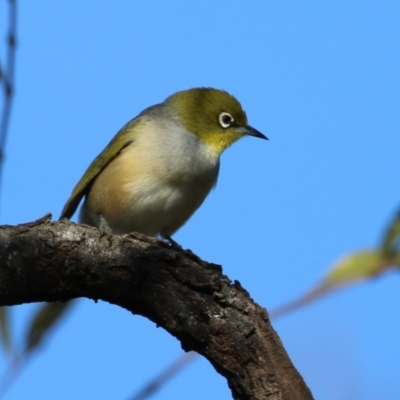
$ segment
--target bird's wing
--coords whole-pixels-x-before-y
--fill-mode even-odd
[[[90,165],[74,189],[70,197],[64,207],[61,214],[60,219],[65,218],[71,218],[83,197],[90,189],[91,185],[100,172],[127,146],[134,141],[135,135],[145,123],[145,119],[141,118],[138,116],[126,124],[114,137],[107,146],[94,160]]]

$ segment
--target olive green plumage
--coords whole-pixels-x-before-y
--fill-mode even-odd
[[[139,118],[135,118],[126,124],[114,137],[107,146],[94,160],[90,165],[74,189],[70,197],[64,207],[61,214],[60,219],[65,218],[71,218],[83,197],[90,188],[90,185],[97,176],[120,152],[134,140],[135,129],[144,122]]]
[[[247,117],[238,100],[225,91],[215,90],[211,90],[208,88],[199,88],[192,91],[181,91],[169,97],[166,101],[180,106],[180,114],[185,127],[214,148],[216,152],[220,153],[237,140],[244,135],[234,129],[227,129],[222,127],[218,122],[217,117],[224,112],[228,112],[233,118],[236,124],[240,126],[247,126]]]
[[[247,125],[247,117],[239,102],[227,92],[210,88],[197,88],[178,92],[169,97],[162,103],[146,109],[122,128],[89,167],[74,189],[63,210],[60,218],[69,218],[73,215],[81,200],[85,197],[80,216],[81,222],[99,226],[104,219],[114,233],[137,231],[150,235],[160,235],[167,238],[180,228],[201,204],[216,182],[219,169],[219,157],[224,150],[245,134],[266,139],[264,135]]]

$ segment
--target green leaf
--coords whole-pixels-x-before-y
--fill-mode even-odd
[[[400,211],[398,214],[390,224],[384,236],[381,246],[381,250],[384,256],[388,258],[392,258],[395,254],[400,252]]]
[[[9,311],[9,307],[3,306],[5,307],[0,307],[0,334],[1,340],[3,347],[6,352],[11,353],[13,352],[13,347],[10,332]]]
[[[356,281],[373,277],[389,268],[388,261],[379,251],[361,251],[354,253],[347,256],[335,264],[323,281],[322,286],[326,288],[331,288],[355,282]]]
[[[30,352],[39,346],[43,341],[46,336],[52,329],[55,325],[64,315],[74,301],[70,301],[66,302],[44,303],[35,314],[32,319],[26,335],[25,351]]]

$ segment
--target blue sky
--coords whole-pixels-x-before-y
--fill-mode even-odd
[[[400,3],[396,1],[256,1],[249,2],[231,1],[92,1],[80,2],[24,2],[19,5],[16,93],[1,187],[1,223],[14,224],[30,221],[51,212],[56,219],[76,182],[89,164],[122,125],[146,107],[159,102],[175,91],[197,86],[210,86],[224,89],[237,96],[246,110],[251,124],[270,138],[268,142],[246,137],[223,154],[218,185],[194,217],[174,236],[177,241],[210,262],[221,263],[227,276],[240,281],[257,302],[269,310],[300,295],[319,281],[333,262],[350,251],[375,246],[400,203],[399,183],[400,29]],[[384,277],[337,292],[310,306],[277,320],[274,325],[293,361],[318,400],[398,399],[400,362],[399,275],[391,272]],[[26,398],[49,399],[126,399],[181,354],[179,343],[167,333],[145,319],[111,305],[81,299],[4,398],[10,400]],[[228,386],[207,361],[199,358],[159,392],[153,399],[230,399]],[[13,323],[16,339],[23,341],[23,329],[35,305],[16,308]],[[5,31],[5,4],[0,6],[2,39]],[[4,55],[4,39],[0,51]]]

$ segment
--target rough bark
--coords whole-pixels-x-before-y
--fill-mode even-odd
[[[166,243],[137,234],[118,236],[105,234],[96,229],[64,221],[51,223],[49,216],[30,224],[0,227],[0,305],[15,305],[39,301],[56,302],[81,297],[109,302],[146,317],[165,329],[180,341],[184,350],[194,350],[208,359],[219,373],[225,376],[234,399],[274,399],[297,400],[312,399],[312,395],[286,353],[279,338],[271,326],[266,310],[255,303],[237,281],[233,282],[223,274],[220,266],[203,261],[191,252],[171,247]]]

